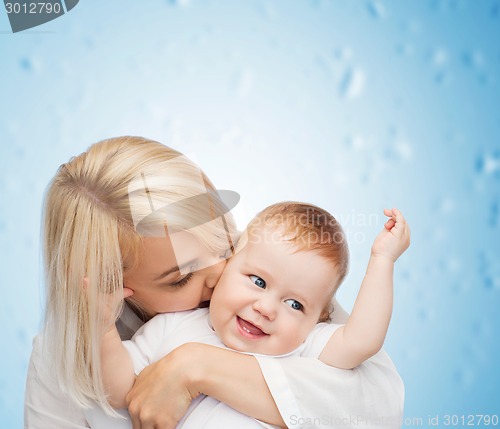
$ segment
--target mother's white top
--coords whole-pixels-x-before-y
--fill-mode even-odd
[[[325,428],[337,429],[351,427],[382,428],[399,428],[402,422],[404,391],[402,381],[387,354],[383,350],[354,370],[342,370],[330,367],[315,359],[318,350],[322,350],[327,333],[333,329],[327,327],[322,335],[312,336],[307,348],[310,352],[305,354],[312,357],[297,356],[293,353],[280,358],[256,355],[266,381],[285,423],[291,428]],[[53,378],[51,363],[42,352],[43,337],[39,335],[34,340],[27,378],[25,401],[25,429],[52,428],[67,429],[120,429],[131,428],[130,421],[109,418],[98,407],[86,410],[73,403],[58,388]],[[210,397],[201,397],[190,408],[182,422],[182,429],[261,428],[263,424],[234,410]],[[127,308],[117,324],[123,339],[128,339],[143,323]],[[337,318],[343,312],[336,310]],[[136,365],[136,373],[141,367]]]

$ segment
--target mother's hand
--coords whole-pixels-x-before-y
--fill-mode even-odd
[[[158,361],[145,368],[138,376],[133,387],[127,395],[126,400],[134,429],[174,429],[186,412],[193,399],[198,396],[201,392],[193,391],[191,385],[193,370],[193,363],[190,359],[193,355],[191,348],[194,344],[189,343],[179,347]]]

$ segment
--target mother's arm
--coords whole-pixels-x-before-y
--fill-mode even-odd
[[[169,429],[175,427],[171,418],[179,421],[187,409],[192,399],[201,394],[205,394],[225,403],[236,410],[242,413],[277,426],[286,427],[265,380],[259,365],[255,357],[209,345],[194,343],[188,343],[179,347],[158,361],[148,366],[140,373],[127,397],[130,413],[135,428],[145,424]]]
[[[147,368],[141,373],[128,397],[129,409],[137,428],[139,420],[153,422],[166,414],[178,416],[183,415],[191,399],[201,392],[213,397],[241,412],[263,421],[283,427],[301,427],[317,423],[326,428],[339,428],[349,426],[363,425],[374,428],[400,428],[402,416],[404,392],[401,380],[389,357],[382,351],[354,370],[342,370],[330,367],[314,359],[298,357],[280,358],[254,357],[207,345],[190,343],[178,348],[164,358]],[[334,322],[342,322],[346,315],[336,303]]]
[[[284,422],[288,428],[311,427],[319,427],[336,429],[361,426],[384,429],[400,428],[403,416],[404,388],[401,378],[388,355],[383,350],[351,371],[329,367],[316,359],[300,357],[276,358],[260,356],[257,359],[268,389],[273,398],[272,403],[267,402],[266,412],[274,411],[274,405],[279,409],[281,423],[273,421],[281,426]],[[235,378],[229,382],[224,377],[224,365],[217,369],[211,365],[206,368],[214,372],[218,377],[206,376],[197,382],[207,395],[217,395],[217,399],[242,412],[265,421],[271,414],[260,416],[256,415],[266,404],[257,403],[264,398],[256,398],[252,394],[252,380],[248,379],[237,387],[238,379],[243,380],[247,374],[244,366],[232,368],[232,364],[225,363]],[[349,316],[335,299],[332,322],[344,324]],[[243,390],[246,396],[239,396],[233,388]],[[263,401],[269,401],[268,396]]]

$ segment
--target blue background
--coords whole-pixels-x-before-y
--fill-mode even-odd
[[[351,273],[339,292],[340,301],[350,310],[365,269],[372,240],[383,225],[382,208],[393,206],[401,207],[412,227],[412,246],[396,266],[395,310],[386,345],[406,384],[405,427],[427,426],[428,416],[451,414],[499,414],[500,315],[500,233],[500,2],[496,0],[314,1],[82,0],[71,12],[47,24],[12,35],[6,14],[0,9],[0,269],[2,342],[0,384],[0,428],[21,427],[25,376],[33,337],[39,329],[42,305],[39,231],[43,190],[59,165],[100,139],[123,134],[145,135],[192,155],[219,188],[237,190],[243,197],[235,213],[241,228],[256,211],[273,202],[287,199],[304,200],[323,206],[337,216],[348,233],[352,255]]]

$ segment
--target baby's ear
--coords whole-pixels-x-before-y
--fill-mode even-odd
[[[328,303],[323,309],[320,315],[318,322],[330,322],[331,320],[331,314],[333,313],[334,309],[333,305],[332,303]]]

